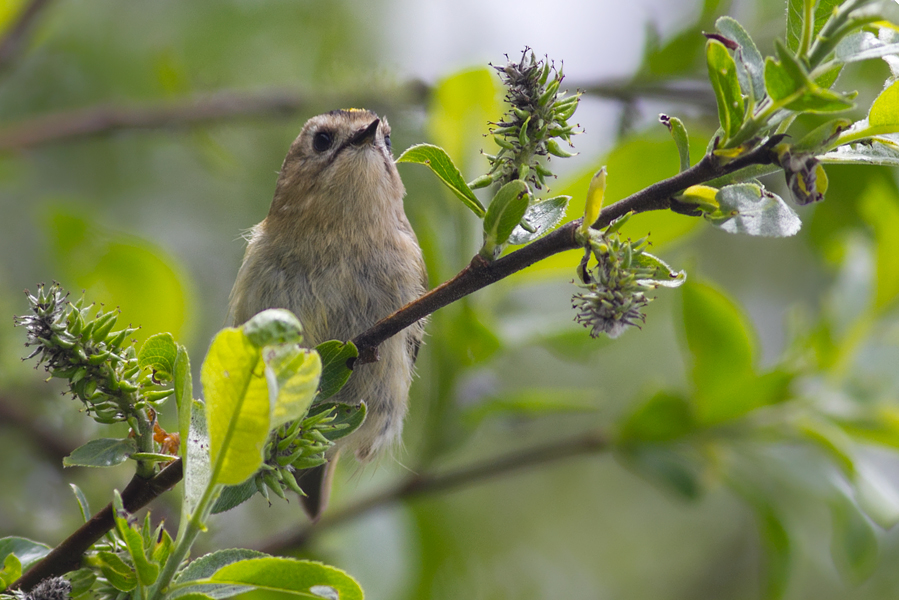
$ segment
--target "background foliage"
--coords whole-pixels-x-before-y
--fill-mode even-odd
[[[690,274],[682,289],[659,293],[644,327],[613,341],[591,339],[570,310],[576,251],[556,256],[433,315],[421,357],[404,448],[376,468],[342,464],[331,510],[336,512],[415,473],[439,471],[600,430],[616,436],[616,452],[596,452],[444,492],[390,503],[320,530],[296,551],[352,572],[371,598],[755,598],[892,598],[896,594],[897,518],[897,394],[898,192],[894,171],[883,167],[830,167],[826,202],[799,210],[804,228],[795,238],[769,239],[727,235],[697,219],[664,212],[637,215],[625,228],[635,239],[652,231],[653,252]],[[86,3],[60,0],[48,7],[24,53],[0,73],[0,253],[0,306],[9,315],[23,312],[22,288],[53,279],[122,310],[123,320],[142,325],[138,338],[169,330],[199,359],[224,320],[226,300],[244,248],[238,233],[264,217],[283,155],[305,118],[331,108],[362,105],[389,116],[397,150],[424,141],[444,146],[468,178],[485,170],[486,124],[503,113],[497,79],[482,63],[503,61],[490,41],[464,64],[442,64],[421,83],[391,39],[403,4],[335,2]],[[590,177],[602,163],[609,167],[608,203],[678,172],[678,154],[656,113],[677,114],[688,123],[696,161],[717,122],[700,36],[725,11],[738,16],[766,55],[785,29],[782,3],[704,1],[657,14],[666,33],[647,32],[642,56],[627,77],[595,66],[613,60],[585,46],[570,55],[532,37],[506,37],[511,57],[525,44],[564,60],[569,83],[587,91],[578,119],[588,133],[573,140],[583,154],[566,162],[552,192],[573,196],[567,220],[580,217]],[[66,481],[77,482],[99,507],[130,473],[61,471],[61,457],[93,435],[74,402],[59,403],[55,387],[21,365],[23,333],[0,328],[0,533],[56,542],[81,521]],[[479,248],[479,223],[428,174],[415,166],[402,166],[409,214],[426,254],[432,285],[454,275]],[[215,522],[210,547],[244,546],[272,549],[306,524],[297,503],[256,499]],[[869,106],[890,71],[881,60],[847,67],[840,88],[860,90],[859,107]],[[93,136],[38,143],[41,128],[55,132],[89,115],[132,126]],[[716,413],[721,384],[750,381],[741,399],[791,399],[774,408],[727,403],[748,415]],[[643,32],[645,12],[628,15],[632,28],[617,41],[624,53]],[[563,31],[569,20],[582,20],[574,6],[570,14],[523,17]],[[0,28],[16,13],[14,2],[0,8]],[[615,31],[598,20],[594,35],[614,39]],[[161,107],[169,111],[150,123],[138,119]],[[154,519],[167,513],[165,496],[153,508]],[[212,119],[222,105],[241,115]],[[788,197],[779,176],[765,184]],[[55,122],[33,120],[62,112]]]

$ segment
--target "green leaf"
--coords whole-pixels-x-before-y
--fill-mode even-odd
[[[548,415],[595,412],[597,409],[594,391],[582,389],[567,389],[553,388],[551,389],[523,389],[484,399],[477,404],[462,411],[462,419],[470,427],[476,427],[492,417],[535,418]]]
[[[884,136],[871,139],[869,143],[860,143],[840,146],[833,150],[819,157],[821,163],[836,164],[860,164],[893,167],[899,167],[899,142],[891,137]]]
[[[474,194],[449,156],[442,148],[428,144],[421,144],[410,147],[395,161],[399,163],[426,164],[450,190],[470,209],[480,218],[485,218],[486,210]]]
[[[778,514],[768,505],[758,502],[756,508],[760,531],[764,547],[765,576],[763,597],[767,599],[776,600],[783,597],[789,582],[792,559],[792,544],[788,533]]]
[[[739,47],[735,52],[737,59],[737,70],[742,89],[748,92],[752,91],[752,97],[756,100],[760,100],[765,95],[765,87],[764,78],[765,64],[764,59],[750,36],[738,21],[728,16],[722,16],[716,22],[716,28],[729,39],[737,43]]]
[[[673,288],[680,287],[686,280],[686,272],[682,270],[678,272],[674,272],[670,266],[656,256],[644,252],[634,257],[632,261],[633,266],[637,268],[652,269],[652,273],[648,277],[638,280],[639,284],[652,287],[662,287]]]
[[[352,405],[340,403],[325,403],[314,406],[310,412],[310,416],[326,411],[333,410],[332,416],[333,420],[328,425],[330,429],[322,430],[321,433],[328,440],[333,442],[346,436],[359,428],[365,420],[367,413],[367,406],[364,401],[358,405]]]
[[[878,96],[873,103],[868,115],[868,127],[895,126],[899,126],[899,79],[890,85],[882,92]]]
[[[786,37],[789,48],[795,52],[799,48],[804,26],[810,28],[809,43],[813,40],[830,17],[836,7],[846,0],[798,0],[788,0],[787,9],[787,25]],[[808,23],[804,18],[807,4],[815,6],[812,20]]]
[[[694,430],[696,426],[690,403],[682,396],[666,392],[659,392],[642,405],[626,419],[620,428],[619,437],[622,443],[665,442],[682,438]]]
[[[724,409],[719,405],[734,388],[742,384],[753,375],[754,341],[747,318],[727,296],[708,285],[692,282],[685,285],[682,290],[684,331],[688,348],[692,357],[692,378],[697,391],[698,415],[703,422],[714,421]]]
[[[721,292],[707,285],[689,282],[683,289],[683,319],[686,342],[693,359],[692,378],[695,389],[693,397],[696,421],[703,424],[714,424],[736,419],[760,407],[784,401],[789,397],[789,387],[793,377],[791,373],[779,370],[756,376],[754,365],[755,348],[753,331],[747,319],[735,304]]]
[[[771,57],[767,58],[765,68],[765,84],[768,95],[774,102],[794,111],[816,113],[844,111],[852,108],[856,105],[851,100],[855,94],[840,94],[822,87],[811,79],[807,70],[802,62],[779,42],[775,44],[780,63]]]
[[[226,565],[247,559],[262,558],[270,556],[262,552],[250,549],[232,548],[209,553],[194,560],[182,571],[178,574],[175,580],[175,587],[190,581],[207,578]]]
[[[317,403],[333,396],[346,384],[353,372],[348,365],[350,360],[358,357],[358,351],[352,342],[345,343],[337,340],[329,340],[315,347],[321,358],[322,370],[319,391],[315,401]]]
[[[13,536],[8,537],[0,538],[0,560],[5,560],[8,555],[13,554],[19,561],[23,570],[26,570],[43,558],[53,549],[45,544],[21,537]]]
[[[87,498],[76,484],[70,482],[70,486],[76,498],[83,519],[86,523],[92,516]]]
[[[78,466],[83,467],[111,467],[125,462],[133,453],[137,452],[136,440],[132,438],[115,439],[109,438],[101,438],[90,441],[76,449],[68,456],[63,459],[63,466],[68,467]]]
[[[690,157],[689,140],[686,128],[681,120],[675,117],[670,117],[663,114],[660,118],[663,124],[667,127],[675,142],[678,152],[680,163],[680,173],[690,168],[691,161]]]
[[[135,571],[126,563],[122,559],[117,553],[106,551],[99,551],[96,555],[96,560],[103,575],[112,586],[118,590],[124,592],[128,592],[134,589],[137,585],[137,577]]]
[[[224,486],[221,491],[219,496],[211,509],[211,514],[218,514],[229,510],[245,502],[255,495],[259,491],[254,476],[240,484]]]
[[[231,585],[248,585],[260,589],[289,593],[301,598],[310,598],[316,600],[323,598],[338,598],[342,600],[362,600],[363,593],[357,582],[347,574],[339,569],[315,562],[285,558],[268,557],[244,560],[226,565],[208,578],[198,582],[219,583]]]
[[[149,368],[154,371],[156,380],[170,381],[173,377],[178,350],[178,346],[170,333],[160,333],[147,338],[138,354],[138,361],[141,368]]]
[[[717,40],[711,39],[707,42],[706,51],[709,77],[714,90],[718,106],[719,122],[725,134],[725,141],[733,137],[737,132],[742,124],[744,117],[744,100],[742,96],[735,62],[725,46]]]
[[[151,559],[155,564],[164,565],[171,555],[174,548],[174,541],[165,528],[164,522],[160,522],[148,543],[148,547],[152,549]],[[146,514],[149,516],[149,512]]]
[[[13,554],[11,553],[6,555],[0,568],[0,590],[4,590],[21,577],[23,571],[21,563],[19,559]]]
[[[886,184],[878,181],[869,183],[864,189],[864,193],[860,195],[859,208],[861,215],[874,232],[876,264],[874,308],[879,314],[891,307],[899,295],[899,237],[896,233],[899,229],[899,202],[893,190]]]
[[[536,202],[528,207],[523,219],[532,231],[527,230],[519,223],[512,232],[508,240],[510,245],[520,245],[528,243],[544,235],[553,229],[564,219],[568,204],[571,198],[570,196],[558,196]]]
[[[201,593],[195,589],[185,590],[184,593],[175,596],[168,594],[165,596],[166,600],[177,597],[181,600],[217,600],[249,591],[252,588],[242,587],[234,589],[230,594],[220,595],[228,586],[215,586],[216,596]]]
[[[530,200],[528,185],[522,180],[513,180],[502,187],[493,198],[484,218],[483,226],[485,243],[482,253],[494,259],[497,252],[508,240],[513,231],[523,218],[528,208]]]
[[[837,137],[839,133],[847,129],[851,124],[850,120],[842,118],[837,118],[826,122],[816,128],[801,138],[792,148],[795,151],[809,151],[818,153],[823,148]]]
[[[795,79],[787,69],[773,58],[769,56],[766,60],[764,74],[766,93],[773,100],[779,102],[783,101],[798,93],[806,82],[802,79]]]
[[[834,562],[846,578],[856,584],[863,582],[875,571],[878,561],[878,542],[872,526],[851,500],[841,494],[830,503],[832,519],[832,531],[831,552]]]
[[[841,40],[835,50],[834,60],[841,63],[848,63],[879,58],[892,55],[899,54],[899,43],[894,42],[885,42],[869,31],[858,31]]]
[[[797,424],[797,431],[821,449],[830,457],[832,461],[848,478],[855,477],[856,471],[853,444],[849,435],[836,425],[828,420],[810,417],[801,419]]]
[[[817,86],[825,90],[831,88],[838,78],[843,68],[842,64],[829,63],[828,68],[823,67],[810,74],[810,76]],[[856,96],[855,92],[850,92],[844,96],[848,99]]]
[[[134,571],[140,584],[145,587],[154,583],[159,574],[159,565],[151,563],[147,558],[142,535],[132,527],[129,521],[130,515],[124,510],[121,495],[115,489],[113,501],[113,513],[116,529],[120,537],[125,543],[126,548],[134,566]]]
[[[167,463],[172,462],[173,456],[170,454],[147,452],[135,452],[130,457],[132,460]]]
[[[892,449],[899,449],[899,410],[889,406],[882,406],[867,413],[863,418],[843,419],[838,424],[852,437],[866,443],[879,444]]]
[[[713,213],[704,213],[705,218],[713,224],[727,232],[757,236],[774,237],[785,237],[795,235],[801,227],[801,222],[798,216],[780,197],[755,184],[743,183],[727,186],[721,189],[716,196],[720,209]]]
[[[277,308],[271,308],[257,314],[244,324],[241,328],[251,343],[260,348],[267,346],[286,344],[299,344],[302,340],[302,325],[295,315],[287,309]]]
[[[270,402],[272,403],[270,429],[274,429],[285,423],[298,419],[306,413],[317,393],[322,367],[320,356],[315,350],[301,348],[293,344],[286,344],[281,346],[264,348],[263,354],[266,365],[266,373],[269,385]],[[274,388],[275,398],[271,397]]]
[[[67,574],[66,577],[72,585],[72,589],[70,598],[78,598],[90,590],[97,580],[97,576],[91,568],[83,567]]]
[[[666,445],[660,444],[640,444],[618,454],[625,464],[652,483],[684,500],[697,500],[702,494],[702,489],[699,464],[694,460]]]
[[[263,372],[264,366],[259,348],[239,329],[227,328],[215,335],[201,370],[201,376],[206,402],[206,424],[209,435],[209,452],[214,484],[232,485],[241,483],[254,474],[262,464],[262,451],[270,430],[270,406],[268,388]]]
[[[186,458],[188,445],[186,441],[190,435],[190,426],[192,415],[193,404],[192,375],[189,356],[184,346],[178,344],[174,370],[174,388],[176,404],[178,415],[178,428],[181,442],[179,452],[182,459]]]

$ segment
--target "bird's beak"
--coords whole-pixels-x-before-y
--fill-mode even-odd
[[[375,137],[380,123],[380,119],[376,118],[370,125],[354,134],[350,141],[351,144],[357,146],[367,143],[371,143]]]

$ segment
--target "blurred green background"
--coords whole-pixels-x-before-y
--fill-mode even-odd
[[[372,466],[342,462],[330,511],[348,516],[338,524],[324,521],[302,547],[289,549],[281,543],[308,525],[297,502],[254,500],[214,520],[203,549],[234,547],[275,548],[335,564],[357,577],[371,599],[613,598],[618,599],[896,598],[899,536],[887,526],[898,512],[899,460],[889,448],[899,445],[897,284],[899,203],[895,173],[885,168],[830,168],[831,188],[825,204],[799,209],[804,229],[793,239],[733,237],[698,220],[671,214],[640,214],[626,228],[634,238],[652,232],[653,252],[689,276],[687,288],[659,291],[643,326],[614,341],[591,339],[569,310],[578,253],[556,256],[433,315],[419,363],[403,448]],[[47,3],[17,56],[0,62],[0,308],[9,319],[0,339],[0,535],[23,535],[55,545],[78,525],[80,516],[67,482],[81,485],[96,509],[131,477],[126,466],[104,472],[62,471],[60,457],[101,431],[22,358],[24,333],[10,324],[27,307],[21,290],[55,280],[74,293],[122,310],[124,321],[141,325],[140,338],[166,330],[187,346],[197,369],[212,335],[225,324],[227,298],[244,250],[241,232],[265,217],[283,156],[306,118],[333,108],[363,105],[389,117],[395,152],[422,141],[445,146],[470,180],[485,170],[486,122],[502,116],[502,90],[486,63],[500,64],[528,46],[564,65],[570,88],[587,90],[575,119],[587,132],[575,140],[579,156],[553,164],[560,176],[552,191],[573,195],[568,220],[581,216],[588,179],[601,164],[609,165],[609,202],[677,172],[677,152],[657,117],[660,111],[685,119],[698,158],[715,126],[714,98],[704,79],[703,36],[721,13],[738,17],[767,54],[784,28],[781,1],[669,0],[538,2],[220,0],[170,1],[59,0]],[[721,341],[744,348],[750,369],[795,371],[787,404],[778,411],[754,410],[743,419],[693,436],[581,455],[400,502],[384,502],[357,514],[340,512],[419,473],[439,473],[592,432],[625,432],[648,399],[664,397],[675,407],[694,392],[693,367]],[[407,212],[425,251],[432,287],[452,276],[478,251],[480,223],[422,167],[403,165]],[[878,524],[856,510],[859,502],[834,460],[844,453],[876,484],[888,515]],[[840,89],[859,89],[862,108],[879,92],[890,71],[881,63],[856,65],[841,76]],[[8,31],[26,1],[0,0],[0,32]],[[154,504],[153,515],[176,518],[172,497]],[[723,334],[704,321],[712,310],[723,316]],[[678,408],[658,418],[664,428],[678,418]],[[765,183],[788,197],[778,176]]]

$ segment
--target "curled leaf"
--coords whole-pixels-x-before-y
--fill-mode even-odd
[[[724,187],[719,192],[716,197],[720,207],[718,211],[704,215],[708,220],[718,227],[730,233],[739,233],[757,236],[772,237],[785,237],[795,235],[801,227],[801,222],[795,212],[778,196],[756,184],[743,183]]]

